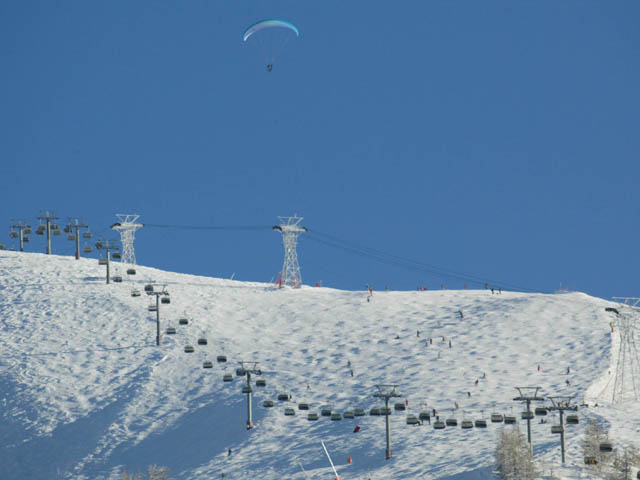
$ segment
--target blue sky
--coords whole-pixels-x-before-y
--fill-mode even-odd
[[[536,2],[210,1],[84,2],[10,1],[0,4],[1,105],[0,216],[8,227],[12,217],[35,219],[40,209],[55,209],[61,218],[84,216],[95,232],[107,232],[115,213],[133,212],[150,224],[223,225],[274,225],[278,215],[300,214],[311,230],[478,278],[543,291],[553,291],[561,285],[602,297],[640,295],[636,280],[640,265],[637,253],[640,51],[639,2]],[[138,233],[136,251],[139,263],[181,272],[266,281],[277,275],[282,263],[281,237],[274,231],[192,230],[145,228]],[[315,241],[303,235],[298,250],[304,283],[358,289],[368,283],[377,288],[462,287],[466,280],[379,263]],[[287,44],[269,73],[256,50],[241,40],[244,27],[263,18],[283,18],[299,26],[301,37]],[[60,240],[53,245],[57,253],[72,254],[70,242]],[[43,251],[44,241],[34,236],[28,250]]]

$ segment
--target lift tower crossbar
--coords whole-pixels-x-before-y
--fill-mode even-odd
[[[284,258],[282,270],[280,274],[280,286],[286,285],[294,288],[298,288],[302,285],[300,269],[297,256],[297,243],[299,235],[307,231],[306,227],[298,226],[303,219],[295,214],[293,217],[278,217],[280,220],[280,225],[273,226],[273,229],[281,232],[284,246]]]
[[[533,454],[532,438],[531,433],[531,419],[533,418],[533,414],[530,407],[532,401],[544,401],[544,398],[537,395],[541,387],[515,387],[519,394],[517,397],[513,398],[514,401],[524,402],[526,403],[527,421],[527,431],[529,447],[531,453]]]
[[[557,396],[553,397],[547,397],[552,402],[552,406],[546,407],[548,411],[558,411],[560,415],[560,424],[561,446],[561,458],[563,465],[565,462],[565,443],[564,416],[564,411],[577,411],[578,407],[571,405],[571,401],[573,400],[573,396]]]
[[[379,384],[374,386],[379,390],[373,396],[377,398],[383,398],[385,401],[385,408],[384,412],[386,431],[386,459],[390,459],[392,456],[390,433],[390,422],[389,418],[390,416],[389,399],[401,397],[401,396],[396,390],[398,386],[397,384]]]
[[[247,396],[247,419],[246,426],[247,430],[254,428],[254,425],[252,419],[252,395],[251,378],[251,374],[260,375],[263,373],[258,367],[259,362],[249,361],[239,361],[238,363],[245,373],[246,377],[246,389],[245,389]]]

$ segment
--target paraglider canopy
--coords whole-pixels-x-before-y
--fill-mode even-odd
[[[280,27],[289,29],[295,32],[296,36],[299,36],[299,31],[296,26],[289,22],[283,20],[271,19],[266,19],[253,24],[247,28],[243,34],[243,41],[247,41],[253,34],[261,30],[268,28]]]
[[[276,58],[290,39],[299,37],[299,31],[297,27],[291,23],[283,20],[273,19],[266,19],[250,25],[244,32],[242,37],[244,42],[254,44],[262,54],[268,71],[272,71]]]

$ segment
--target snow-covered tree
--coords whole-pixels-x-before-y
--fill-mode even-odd
[[[616,454],[613,459],[611,467],[606,476],[606,480],[632,480],[634,471],[640,464],[640,454],[634,449],[630,447],[624,449],[621,453]]]
[[[495,454],[496,466],[496,471],[500,478],[508,480],[534,480],[540,477],[528,444],[524,436],[520,431],[519,428],[509,429],[503,427],[500,431],[498,443]]]
[[[604,442],[609,442],[608,431],[595,421],[589,420],[585,429],[584,437],[582,441],[583,453],[588,469],[602,473],[607,465],[611,463],[612,458],[611,454],[603,453],[600,450],[600,444]],[[587,462],[591,460],[595,463],[587,463]]]

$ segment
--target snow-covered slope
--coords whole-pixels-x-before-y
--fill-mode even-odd
[[[491,478],[495,441],[499,427],[434,430],[432,425],[406,426],[405,415],[435,408],[443,418],[488,419],[492,412],[520,414],[521,405],[513,401],[516,386],[541,386],[543,395],[575,395],[576,403],[594,403],[606,397],[611,368],[612,338],[605,301],[578,293],[551,295],[480,291],[375,292],[368,302],[366,292],[339,291],[327,288],[275,289],[270,285],[191,276],[137,266],[137,274],[111,286],[104,283],[104,267],[91,260],[0,251],[0,399],[2,410],[0,469],[1,479],[107,478],[122,467],[135,472],[151,464],[169,466],[173,479],[219,478],[304,479],[299,462],[312,478],[332,478],[319,441],[324,440],[343,479]],[[567,427],[568,467],[560,469],[559,437],[550,433],[551,415],[546,424],[532,425],[536,458],[562,478],[580,478],[582,469],[581,434],[587,417],[610,423],[612,436],[616,442],[640,442],[638,410],[633,405],[611,407],[600,403],[599,408],[580,408],[581,425]],[[381,402],[373,397],[376,384],[396,384],[410,410],[391,415],[392,460],[385,460],[385,418],[368,416],[332,421],[324,417],[310,423],[296,405],[307,401],[315,413],[325,406],[341,412],[358,407],[368,410]],[[161,347],[155,346],[155,314],[148,312],[149,296],[131,297],[131,290],[151,281],[166,284],[172,303],[161,306],[162,330],[175,326],[177,335],[164,335]],[[254,430],[246,431],[246,395],[241,394],[242,379],[234,376],[239,361],[258,361],[267,387],[254,387]],[[291,402],[277,401],[277,393],[291,394]],[[264,399],[273,399],[276,405],[268,410],[261,405]],[[295,407],[296,416],[284,416],[284,407]],[[223,373],[233,373],[234,382],[222,382]],[[215,361],[220,353],[229,357],[225,365]],[[191,322],[185,327],[177,323],[185,314]],[[212,360],[213,369],[202,369],[204,360]],[[205,347],[196,344],[203,335],[209,341]],[[184,345],[193,345],[195,353],[184,353]]]

